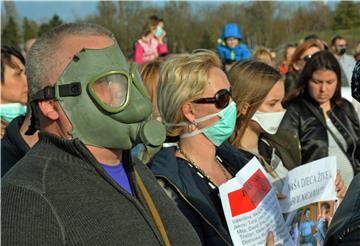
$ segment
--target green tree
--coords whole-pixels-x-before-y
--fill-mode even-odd
[[[58,15],[54,14],[52,18],[48,23],[44,23],[40,25],[39,29],[38,36],[41,36],[42,34],[47,32],[60,25],[64,23],[63,22]]]
[[[118,23],[116,17],[117,13],[117,9],[115,5],[112,1],[99,1],[97,7],[99,15],[98,17],[99,17],[97,21],[98,23],[99,24],[113,32],[117,31],[116,30],[116,27]]]
[[[202,36],[202,41],[201,39],[200,47],[206,49],[210,49],[214,48],[214,44],[211,39],[211,37],[208,31],[206,30],[205,30]]]
[[[23,20],[22,24],[23,32],[23,41],[24,43],[28,40],[32,38],[36,38],[38,33],[38,28],[39,30],[38,24],[34,21],[30,20],[26,17],[24,17]]]
[[[2,29],[1,42],[4,44],[6,44],[14,47],[18,49],[19,49],[19,47],[21,40],[20,32],[18,26],[16,22],[12,16],[10,16],[8,21],[3,30]]]
[[[335,10],[334,24],[334,28],[337,29],[347,29],[359,26],[360,24],[360,4],[356,3],[352,1],[340,1]]]
[[[16,7],[13,1],[9,0],[10,1],[2,1],[2,5],[1,22],[1,28],[3,29],[8,22],[10,17],[11,17],[16,21],[18,16],[17,13]]]

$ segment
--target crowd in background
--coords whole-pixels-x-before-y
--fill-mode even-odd
[[[35,87],[31,83],[25,68],[36,71],[36,54],[43,46],[52,44],[33,39],[27,42],[23,53],[5,45],[1,49],[1,176],[5,177],[5,188],[17,181],[20,185],[8,188],[3,199],[10,199],[23,182],[16,175],[27,170],[23,158],[39,139],[38,132],[54,130],[66,140],[77,138],[89,145],[110,148],[131,149],[131,155],[146,163],[160,185],[179,210],[179,228],[192,228],[188,239],[181,242],[207,245],[231,245],[231,240],[218,194],[218,187],[233,177],[252,158],[256,156],[269,174],[269,180],[277,192],[278,199],[283,199],[281,192],[284,178],[291,169],[327,156],[336,156],[338,172],[335,183],[336,191],[340,206],[332,221],[324,216],[322,233],[316,239],[305,233],[294,239],[296,245],[334,245],[359,240],[359,211],[353,208],[359,206],[360,136],[359,116],[360,112],[359,96],[360,39],[353,55],[347,53],[346,37],[335,36],[329,43],[312,33],[296,44],[285,44],[275,52],[265,47],[258,47],[252,50],[245,43],[238,24],[232,23],[225,24],[222,34],[213,50],[198,49],[188,54],[169,54],[167,47],[167,34],[164,20],[156,16],[146,18],[140,38],[134,43],[134,56],[127,61],[122,54],[116,57],[117,48],[107,51],[108,61],[100,54],[87,52],[87,48],[96,48],[94,44],[85,44],[82,51],[72,54],[70,64],[54,81],[63,86],[60,92]],[[133,197],[134,190],[131,178],[125,184],[120,180],[128,178],[131,167],[112,171],[104,162],[98,161],[105,172]],[[105,117],[102,123],[92,124],[93,118],[79,116],[84,108],[94,102],[100,109],[94,116]],[[112,120],[121,121],[123,125],[141,124],[137,127],[124,130],[130,139],[121,138],[122,132],[110,130]],[[82,77],[81,63],[93,68],[89,74],[99,71],[94,78],[89,75]],[[109,135],[97,135],[81,129],[91,127],[93,131],[106,131],[105,122],[109,122]],[[66,115],[54,116],[55,102],[61,102]],[[90,98],[77,101],[59,99],[63,96],[68,98],[76,97],[86,92],[90,94]],[[67,117],[75,129],[65,131],[59,122]],[[343,87],[352,87],[354,98],[342,98]],[[78,144],[64,148],[75,156],[81,151]],[[120,141],[129,143],[119,146],[108,136],[117,134]],[[85,81],[76,82],[76,76],[90,81],[86,88],[78,89]],[[150,99],[150,104],[141,108],[141,94]],[[13,212],[10,203],[5,205],[2,213]],[[131,130],[141,129],[141,136],[132,136]],[[5,238],[6,243],[17,242],[12,235]],[[34,104],[46,100],[53,100],[52,105]],[[168,239],[161,234],[163,241],[181,240],[176,237]],[[35,119],[40,115],[48,120],[41,123]],[[112,69],[111,73],[101,67],[101,62]],[[147,171],[140,171],[143,179],[147,182]],[[56,64],[48,64],[52,70],[56,71]],[[138,81],[125,86],[123,81]],[[69,86],[64,86],[70,78],[74,80]],[[7,224],[14,222],[10,217],[6,217]],[[151,190],[151,197],[161,191]],[[6,228],[5,233],[11,234],[14,230]],[[105,101],[108,96],[114,97],[111,102]],[[345,224],[340,222],[346,218],[351,222]],[[76,235],[71,235],[72,242],[76,242]],[[103,142],[97,138],[110,138]],[[47,136],[46,141],[56,141]],[[182,222],[181,213],[187,220]],[[93,111],[82,112],[91,115]],[[49,236],[49,242],[56,239]],[[92,37],[91,30],[86,36]],[[58,201],[55,196],[48,198]],[[122,67],[118,72],[115,66]],[[152,181],[145,185],[153,186]],[[109,197],[116,197],[109,192]],[[159,200],[168,198],[160,196]]]

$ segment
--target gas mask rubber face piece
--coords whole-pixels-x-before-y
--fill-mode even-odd
[[[262,112],[256,111],[254,115],[252,116],[251,120],[257,122],[263,130],[269,134],[276,134],[276,133],[283,118],[286,112],[286,110],[284,110],[280,112]]]
[[[162,145],[165,139],[165,127],[159,122],[149,120],[152,108],[151,102],[144,86],[141,80],[135,64],[128,66],[126,59],[116,41],[114,39],[112,46],[102,49],[83,49],[75,55],[53,88],[55,97],[61,105],[73,127],[70,133],[73,138],[79,138],[84,144],[102,147],[126,150],[130,149],[138,143],[143,143],[147,146],[156,148]]]

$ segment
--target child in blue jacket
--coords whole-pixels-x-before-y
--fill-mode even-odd
[[[242,36],[240,32],[240,30],[237,24],[233,23],[229,23],[224,26],[223,32],[221,38],[223,42],[217,46],[217,51],[222,60],[224,64],[226,64],[242,60],[251,58],[251,53],[247,46],[244,44],[240,43]]]

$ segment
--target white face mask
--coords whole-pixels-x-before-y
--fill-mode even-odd
[[[281,122],[285,114],[286,110],[279,112],[258,112],[260,111],[255,112],[255,113],[251,119],[252,120],[258,123],[264,131],[270,134],[276,134],[276,133]]]

